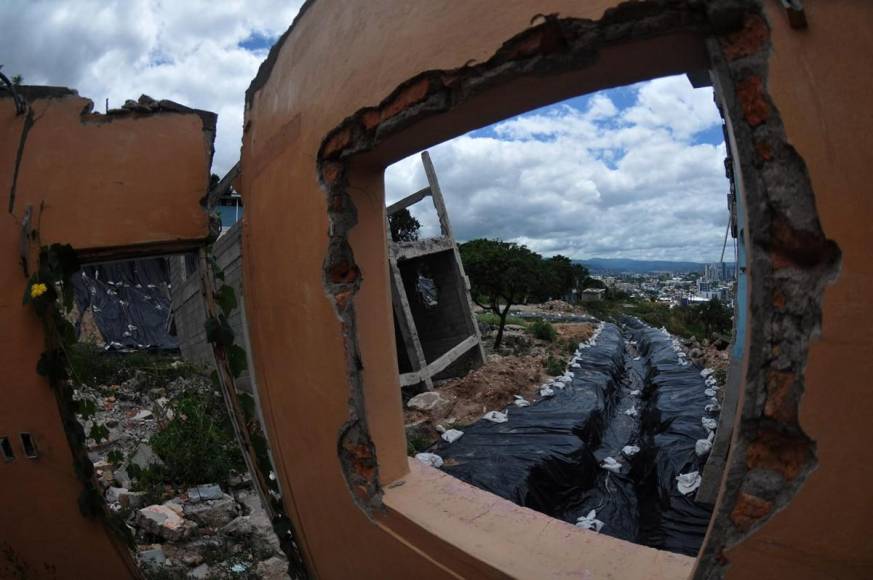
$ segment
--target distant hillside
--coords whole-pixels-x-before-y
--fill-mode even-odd
[[[625,272],[630,273],[671,272],[678,273],[703,272],[705,264],[694,262],[670,261],[653,261],[645,260],[592,258],[584,260],[574,260],[588,268],[591,273],[604,273],[608,272],[617,273]]]

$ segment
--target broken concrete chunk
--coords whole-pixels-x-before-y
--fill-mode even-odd
[[[447,411],[451,405],[451,402],[435,391],[427,391],[415,396],[408,401],[407,407],[411,409],[430,412],[440,412]]]
[[[153,547],[141,551],[137,554],[137,558],[142,565],[148,566],[163,565],[166,561],[166,557],[161,546],[159,545],[154,545]]]
[[[146,532],[163,538],[169,541],[178,541],[188,536],[197,525],[182,518],[177,512],[166,505],[159,505],[155,504],[141,509],[137,513],[137,522]]]
[[[145,492],[127,492],[119,494],[119,498],[118,500],[122,507],[133,509],[140,508],[145,502]]]
[[[290,578],[287,573],[288,567],[287,560],[277,556],[274,556],[266,560],[260,562],[257,566],[255,571],[258,578],[265,580],[286,580]]]
[[[203,501],[223,499],[224,494],[221,488],[218,484],[204,484],[190,488],[187,491],[189,501],[195,503]]]
[[[120,496],[127,493],[129,491],[125,488],[115,487],[109,487],[105,493],[105,498],[108,503],[116,503],[120,502]]]
[[[227,496],[219,500],[212,500],[195,504],[190,504],[185,506],[184,511],[185,516],[195,522],[202,526],[212,528],[220,528],[226,525],[236,518],[238,514],[235,499]]]
[[[162,466],[163,462],[148,444],[142,443],[136,450],[130,460],[130,463],[136,465],[141,469],[146,469],[153,465],[158,465]]]
[[[210,578],[210,569],[208,565],[204,563],[198,566],[189,572],[188,577],[193,579],[200,580],[205,580]]]
[[[137,422],[148,420],[153,418],[153,413],[149,410],[144,410],[140,411],[135,415],[131,418],[132,421]]]
[[[113,472],[114,481],[119,484],[119,487],[130,489],[132,483],[131,479],[126,469],[120,469]]]

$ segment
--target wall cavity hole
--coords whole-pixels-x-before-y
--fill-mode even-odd
[[[0,454],[5,462],[10,462],[15,459],[14,454],[9,438],[4,436],[5,437],[0,437]]]
[[[20,433],[20,437],[25,456],[30,459],[36,459],[38,456],[38,454],[34,438],[30,433],[23,432]]]

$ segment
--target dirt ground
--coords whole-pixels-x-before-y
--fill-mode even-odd
[[[439,435],[434,427],[441,425],[446,428],[461,428],[476,421],[487,411],[501,410],[513,402],[515,395],[519,395],[532,402],[538,398],[538,388],[549,379],[546,368],[547,360],[552,357],[563,371],[578,343],[587,340],[593,332],[594,325],[590,323],[561,323],[553,325],[558,337],[552,342],[537,339],[520,327],[509,328],[504,335],[504,347],[500,353],[493,353],[491,348],[494,338],[494,332],[483,335],[483,344],[486,348],[487,360],[485,364],[464,377],[445,381],[435,386],[434,390],[445,400],[428,412],[405,408],[405,421],[409,438],[417,440],[416,447],[435,441]]]

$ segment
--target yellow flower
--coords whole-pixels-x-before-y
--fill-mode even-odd
[[[30,295],[32,299],[37,298],[45,293],[48,289],[46,284],[42,283],[36,283],[31,286]]]

